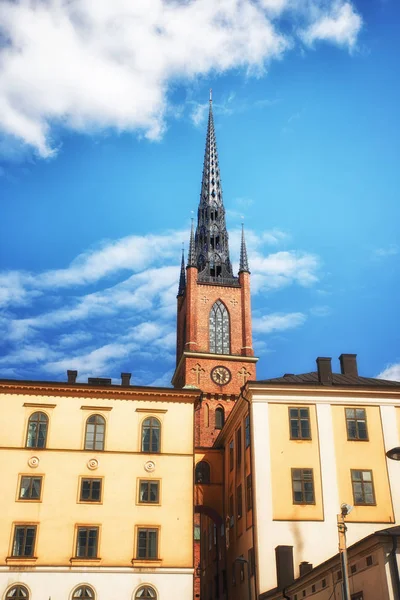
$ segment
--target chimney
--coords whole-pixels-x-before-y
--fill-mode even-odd
[[[130,386],[131,374],[132,373],[121,373],[121,385],[124,386]]]
[[[313,564],[310,563],[306,561],[302,561],[299,566],[299,570],[300,576],[301,577],[306,574],[313,570]]]
[[[68,383],[74,384],[75,383],[77,378],[78,372],[77,370],[67,370],[67,373]]]
[[[318,370],[318,376],[319,382],[323,385],[332,385],[332,375],[331,358],[323,357],[319,357],[316,359]]]
[[[351,376],[358,377],[358,372],[356,354],[340,354],[339,359],[341,368],[341,372],[343,375],[347,375]]]
[[[286,546],[280,545],[275,548],[276,561],[277,583],[279,589],[283,589],[290,585],[294,580],[293,548],[293,546]]]

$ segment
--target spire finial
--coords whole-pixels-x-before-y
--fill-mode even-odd
[[[244,272],[250,273],[249,269],[246,245],[244,231],[244,223],[242,222],[241,228],[242,226],[241,243],[240,254],[239,273]]]
[[[182,252],[181,265],[179,282],[178,293],[177,297],[184,295],[185,290],[186,286],[185,264],[184,255],[184,244],[182,241]]]
[[[194,219],[192,216],[191,221],[191,229],[189,246],[188,257],[187,267],[197,267],[196,256],[195,240],[194,229]]]
[[[212,88],[210,88],[209,98],[209,102],[212,103]]]

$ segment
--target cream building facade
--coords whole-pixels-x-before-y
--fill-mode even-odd
[[[4,381],[0,382],[0,467],[2,478],[0,525],[0,598],[70,600],[80,598],[133,600],[150,598],[160,600],[175,597],[191,600],[193,596],[193,533],[194,405],[199,396],[199,390],[177,390],[161,388],[109,385],[107,380],[95,380],[93,384]]]

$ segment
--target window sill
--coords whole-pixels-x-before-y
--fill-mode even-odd
[[[152,565],[157,565],[157,566],[162,564],[162,559],[158,558],[153,559],[149,558],[147,559],[139,558],[141,559],[136,558],[132,558],[131,562],[133,566],[144,567]]]
[[[5,559],[7,564],[19,564],[23,563],[30,564],[34,564],[38,559],[38,557],[22,557],[10,556]]]
[[[88,558],[90,557],[85,558],[83,557],[72,557],[69,559],[71,563],[91,563],[89,564],[96,563],[100,563],[102,559],[99,557],[91,558],[93,557]]]

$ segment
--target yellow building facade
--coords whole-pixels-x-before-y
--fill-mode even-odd
[[[0,469],[2,476],[0,527],[0,597],[33,600],[45,597],[54,600],[89,598],[99,600],[119,597],[131,600],[141,598],[167,599],[176,596],[190,600],[193,596],[193,534],[194,404],[199,395],[199,391],[129,386],[0,381]]]

